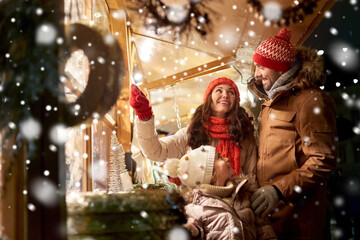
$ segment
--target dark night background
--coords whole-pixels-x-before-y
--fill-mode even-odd
[[[316,29],[303,45],[324,51],[323,55],[324,59],[327,76],[327,81],[324,88],[335,100],[337,107],[337,123],[339,143],[339,149],[338,166],[337,170],[333,173],[328,186],[328,193],[329,197],[328,206],[329,219],[326,239],[360,239],[360,129],[360,60],[359,56],[360,42],[360,11],[359,2],[355,0],[338,0]],[[344,61],[347,64],[340,64]]]

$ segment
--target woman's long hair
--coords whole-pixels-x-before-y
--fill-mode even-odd
[[[211,136],[208,134],[207,129],[204,128],[204,124],[209,124],[212,111],[211,104],[212,102],[211,95],[210,93],[205,102],[198,107],[197,108],[191,120],[188,130],[189,137],[188,141],[188,145],[193,149],[200,147],[202,145],[209,145],[211,142]],[[228,113],[227,112],[225,117],[230,117],[229,127],[229,131],[230,139],[233,140],[240,145],[243,140],[249,137],[253,137],[254,131],[254,127],[252,123],[252,117],[249,116],[245,109],[240,106],[239,102],[235,102],[235,103]]]

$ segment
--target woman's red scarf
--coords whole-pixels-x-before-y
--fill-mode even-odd
[[[220,153],[223,158],[228,158],[231,166],[234,170],[238,176],[240,172],[240,147],[234,140],[230,140],[230,136],[228,132],[228,124],[230,120],[229,118],[219,118],[211,116],[210,123],[210,127],[204,124],[204,126],[208,131],[211,137],[215,139],[221,139],[215,149]]]

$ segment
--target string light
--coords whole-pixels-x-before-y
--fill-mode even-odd
[[[181,118],[179,112],[179,108],[177,102],[176,96],[173,86],[171,86],[172,92],[173,92],[174,100],[174,109],[176,114],[177,120],[177,125],[178,129],[181,129]]]

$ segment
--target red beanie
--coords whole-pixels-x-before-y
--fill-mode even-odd
[[[210,82],[206,90],[204,95],[203,102],[205,102],[209,94],[211,94],[212,90],[217,86],[223,84],[227,84],[233,87],[235,90],[238,102],[239,100],[240,102],[240,96],[238,88],[234,82],[234,81],[225,77],[220,77]]]
[[[276,71],[285,72],[290,69],[291,65],[295,62],[296,58],[296,51],[294,47],[290,41],[291,35],[291,31],[283,27],[279,32],[277,36],[268,37],[267,39],[261,42],[257,48],[253,57],[253,61],[258,64],[262,66]]]

